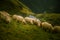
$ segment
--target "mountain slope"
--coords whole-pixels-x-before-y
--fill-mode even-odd
[[[0,40],[60,40],[60,33],[52,33],[44,30],[40,27],[37,26],[33,24],[33,25],[29,23],[25,24],[24,24],[21,22],[17,22],[16,20],[12,20],[10,23],[6,23],[4,20],[0,20]],[[50,14],[49,13],[49,15],[50,15]]]
[[[33,10],[31,11],[34,11],[36,13],[44,12],[44,11],[56,13],[60,13],[60,8],[59,4],[60,6],[60,1],[58,0],[19,0],[21,1],[25,4]]]
[[[21,2],[17,0],[0,0],[0,11],[3,10],[4,10],[12,14],[16,14],[14,13],[20,14],[24,14],[24,13],[28,14],[33,11],[30,10],[32,9],[30,9],[25,5]],[[29,11],[27,12],[23,12],[25,11]],[[27,10],[25,10],[25,9],[26,9]]]

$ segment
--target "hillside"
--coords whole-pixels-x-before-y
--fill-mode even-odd
[[[59,4],[60,6],[60,1],[58,0],[19,0],[21,1],[25,4],[31,9],[33,10],[31,11],[34,11],[36,13],[41,13],[39,12],[43,13],[45,11],[49,13],[60,13],[60,8]]]
[[[53,26],[56,25],[60,25],[60,14],[50,13],[43,14],[41,13],[42,14],[37,14],[36,17],[42,20],[43,22],[43,20],[48,22],[52,24]]]
[[[20,14],[26,14],[24,15],[28,14],[31,14],[32,13],[31,9],[28,8],[28,7],[18,0],[0,0],[0,11],[4,10],[5,11],[6,11],[11,14],[17,14],[15,13]]]
[[[12,19],[10,23],[8,23],[4,20],[5,18],[3,16],[2,18],[1,17],[0,20],[0,40],[60,40],[60,33],[54,33],[49,31],[45,31],[43,28],[36,26],[38,25],[28,23],[26,24],[25,24],[21,22],[17,22],[17,21]],[[18,0],[0,0],[0,11],[4,11],[8,12],[11,16],[14,15],[14,14],[18,14],[24,17],[28,16],[30,14],[41,20],[42,21],[46,21],[50,23],[54,26],[56,25],[60,26],[60,14],[50,13],[51,14],[47,13],[43,14],[44,13],[38,14],[34,14],[33,13],[30,8],[29,8],[21,2]],[[1,16],[1,15],[0,14],[0,16]],[[12,18],[13,17],[11,17],[11,18]],[[2,19],[3,18],[4,18],[4,19]],[[32,14],[31,14],[31,13],[32,13]]]
[[[13,20],[9,23],[6,23],[4,20],[0,20],[0,40],[60,40],[60,33],[54,33],[43,30],[42,28],[37,26],[33,24],[33,25],[29,23],[25,24],[24,24],[20,22],[15,21],[17,20]],[[45,20],[49,22],[52,21],[50,22],[54,23],[54,21],[49,20],[50,19],[51,19],[55,18],[56,20],[55,21],[56,22],[57,22],[59,18],[58,15],[54,14],[53,15],[51,14],[45,14],[45,17],[44,15],[43,17],[44,14],[40,14],[35,16],[37,17],[43,21]],[[55,15],[53,16],[56,16],[52,18],[51,16]],[[59,24],[55,23],[56,24],[58,25]],[[49,15],[50,15],[50,16],[49,17]],[[47,17],[48,17],[48,18],[47,19]]]

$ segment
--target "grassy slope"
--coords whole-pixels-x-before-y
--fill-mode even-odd
[[[19,0],[0,0],[0,11],[4,10],[13,15],[13,14],[20,14],[20,15],[24,15],[24,16],[27,15],[27,13],[21,12],[21,10],[25,11],[23,8],[25,8],[26,9],[26,11],[32,11],[26,6],[21,2]],[[28,13],[28,14],[30,14]]]
[[[53,25],[60,25],[60,14],[54,14],[56,13],[47,14],[49,13],[45,14],[37,14],[36,17],[38,17],[38,18],[43,20],[41,21],[47,21],[51,23]]]
[[[45,32],[41,29],[34,25],[27,24],[25,25],[22,23],[18,23],[15,21],[8,24],[4,23],[6,22],[0,21],[1,22],[0,27],[1,25],[0,30],[0,39],[3,40],[8,40],[6,39],[11,40],[41,40],[39,39],[43,40],[46,39],[44,40],[48,40],[49,37],[48,36],[49,34]],[[45,35],[45,36],[44,37],[44,35]]]
[[[59,36],[60,38],[60,33],[58,33],[54,34],[50,32],[45,32],[42,28],[35,26],[37,25],[32,25],[28,23],[27,25],[26,23],[26,25],[20,22],[21,23],[19,23],[14,20],[12,20],[12,22],[7,24],[4,20],[0,20],[0,40],[60,40]],[[47,14],[46,13],[46,15],[47,15]]]
[[[13,20],[12,22],[7,24],[5,21],[0,19],[0,40],[60,40],[59,36],[60,37],[60,34],[58,33],[58,34],[52,34],[52,33],[46,32],[44,30],[42,30],[43,29],[36,26],[36,25],[27,24],[25,25],[23,23],[18,23],[16,21]],[[0,10],[5,10],[11,14],[14,14],[17,13],[18,14],[22,13],[19,11],[21,6],[18,5],[17,4],[15,4],[16,1],[14,2],[14,0],[11,2],[11,1],[7,1],[5,0],[5,1],[0,1]],[[50,22],[50,19],[52,19],[52,21],[51,22],[54,23],[54,22],[57,22],[57,23],[55,23],[55,24],[59,23],[59,21],[60,19],[59,16],[54,16],[51,18],[51,15],[50,14],[47,14],[47,15],[44,14],[44,15],[41,16],[41,15],[37,15],[38,18],[41,18],[43,21],[46,20]],[[57,21],[55,19],[57,19]],[[45,19],[43,20],[43,19]],[[15,4],[15,5],[14,4]],[[59,15],[59,14],[58,14]],[[36,15],[35,16],[36,16]],[[48,18],[47,17],[48,17]],[[53,20],[54,19],[54,20]],[[58,21],[58,22],[57,22]]]

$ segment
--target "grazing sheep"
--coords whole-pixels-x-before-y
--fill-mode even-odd
[[[18,21],[26,24],[26,23],[25,19],[21,16],[17,15],[13,15],[12,18]]]
[[[35,20],[33,18],[25,17],[26,22],[28,22],[32,24],[33,24],[33,20]]]
[[[41,26],[41,22],[38,18],[37,20],[37,25],[40,26]]]
[[[11,22],[11,15],[4,11],[0,11],[0,15],[1,19],[5,20],[7,22]]]
[[[56,32],[54,33],[59,32],[60,32],[60,26],[54,26],[54,28],[53,32]]]
[[[40,27],[41,25],[41,21],[40,20],[35,18],[34,20],[34,24],[35,24]]]
[[[47,31],[52,31],[53,29],[53,27],[50,23],[46,22],[42,22],[42,24],[41,24],[43,29],[45,29]]]

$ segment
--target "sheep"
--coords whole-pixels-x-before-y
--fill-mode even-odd
[[[37,25],[40,26],[41,26],[41,22],[38,18],[37,20]]]
[[[53,32],[58,33],[56,32],[60,32],[60,26],[54,26],[54,28]]]
[[[10,23],[11,21],[11,15],[6,12],[7,11],[0,11],[0,15],[1,19],[5,20],[5,21]]]
[[[33,21],[34,23],[35,24],[40,27],[41,25],[41,21],[40,20],[35,18]]]
[[[25,24],[26,24],[26,22],[24,18],[22,16],[18,15],[16,15],[16,14],[11,17],[16,20]]]
[[[33,20],[35,20],[33,18],[25,17],[26,22],[28,22],[32,24],[33,24]]]
[[[51,24],[47,22],[42,22],[41,24],[43,29],[45,29],[45,31],[52,31],[53,29],[53,28],[52,24]]]

